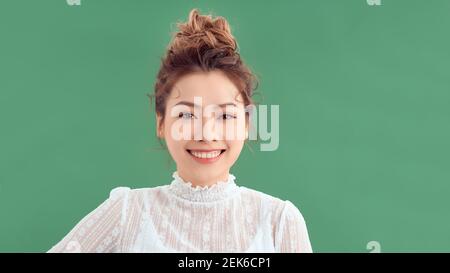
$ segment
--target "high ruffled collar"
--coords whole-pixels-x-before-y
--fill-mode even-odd
[[[210,202],[222,200],[233,195],[239,188],[235,182],[235,175],[229,174],[227,181],[220,181],[210,186],[203,186],[205,187],[197,186],[193,186],[191,182],[185,181],[179,176],[177,171],[175,171],[172,176],[174,178],[169,187],[170,192],[183,199],[195,202]]]

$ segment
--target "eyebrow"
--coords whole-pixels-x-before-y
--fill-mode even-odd
[[[200,106],[191,102],[187,101],[181,101],[176,104],[173,106],[181,105],[185,105],[190,107],[199,108],[200,108]],[[236,107],[238,106],[234,103],[232,102],[228,102],[226,103],[220,104],[217,106],[223,107],[229,105]]]

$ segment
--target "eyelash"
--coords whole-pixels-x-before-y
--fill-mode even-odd
[[[230,119],[236,119],[236,116],[235,115],[227,114],[224,114],[222,115],[223,117],[227,116],[231,118],[224,118],[225,120]]]
[[[194,118],[196,117],[192,114],[188,112],[180,112],[178,116],[180,118],[184,118],[186,114],[190,115],[189,118],[190,119]]]
[[[195,117],[192,113],[186,112],[180,112],[178,116],[178,118],[185,118],[186,115],[190,115],[186,118],[188,119],[196,118]],[[224,120],[232,119],[236,119],[237,117],[235,115],[227,114],[223,114],[222,116]]]

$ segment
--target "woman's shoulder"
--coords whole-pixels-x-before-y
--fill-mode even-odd
[[[241,186],[242,191],[243,195],[251,198],[255,198],[260,201],[263,206],[267,209],[271,211],[275,216],[280,216],[284,213],[290,213],[294,212],[299,211],[298,207],[289,200],[273,195],[271,195],[265,192]]]
[[[303,215],[300,210],[294,203],[289,200],[285,199],[260,191],[254,189],[250,189],[245,187],[241,187],[243,190],[244,198],[249,197],[257,198],[257,200],[261,201],[261,206],[260,211],[266,216],[263,218],[270,222],[274,230],[280,230],[283,225],[290,224],[296,224],[298,223],[302,226],[304,226],[305,222]]]
[[[109,198],[114,199],[120,198],[126,196],[124,195],[128,195],[131,190],[131,188],[129,187],[120,186],[116,187],[111,190],[110,189]]]
[[[164,185],[160,185],[162,186],[147,187],[133,188],[125,186],[117,186],[111,189],[109,194],[109,198],[111,199],[126,198],[131,198],[139,196],[141,196],[144,194],[153,194],[157,193],[166,186]]]

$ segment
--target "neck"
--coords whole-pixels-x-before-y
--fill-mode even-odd
[[[203,187],[207,186],[208,187],[209,187],[215,184],[219,181],[227,181],[229,176],[229,171],[216,175],[199,175],[195,173],[191,172],[185,172],[184,170],[178,169],[177,171],[179,176],[185,181],[187,182],[191,182],[194,187],[198,186]]]

